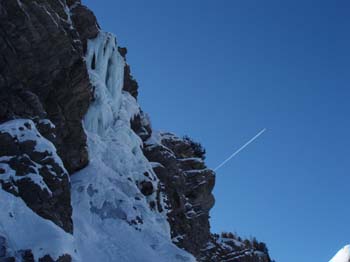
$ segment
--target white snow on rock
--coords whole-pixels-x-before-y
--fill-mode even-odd
[[[329,262],[350,262],[350,245],[348,245],[346,246],[340,250],[338,252]]]
[[[0,157],[0,167],[4,172],[5,173],[1,175],[1,181],[9,183],[9,182],[14,181],[19,181],[23,179],[29,179],[33,183],[40,187],[42,191],[46,190],[51,196],[53,194],[45,182],[42,176],[39,175],[39,170],[42,166],[36,163],[32,162],[36,166],[32,167],[34,169],[35,173],[31,173],[27,174],[24,176],[16,176],[16,171],[12,169],[8,163],[5,163],[8,161],[12,159],[12,157],[4,156],[6,157]],[[18,194],[18,189],[16,186],[15,190]],[[5,162],[2,161],[7,161]]]
[[[16,141],[22,143],[28,141],[32,141],[35,143],[34,152],[46,153],[61,167],[64,173],[68,175],[68,173],[65,168],[62,161],[57,154],[55,146],[48,140],[42,136],[36,127],[33,121],[28,119],[16,119],[4,123],[0,125],[0,133],[6,133],[12,137]],[[33,183],[37,185],[43,190],[46,190],[50,195],[52,192],[44,181],[43,177],[39,174],[39,170],[43,166],[31,160],[33,172],[25,175],[26,176],[16,176],[16,171],[11,168],[7,162],[16,157],[17,156],[4,156],[0,158],[0,166],[5,172],[1,176],[1,180],[7,182],[13,181],[17,181],[23,179],[30,179]],[[43,120],[45,124],[47,124],[53,127],[54,125],[48,120]],[[55,172],[51,172],[52,176],[56,176]]]
[[[36,261],[41,257],[49,253],[53,259],[56,259],[63,254],[70,254],[74,261],[82,261],[75,252],[75,246],[73,236],[69,234],[49,220],[44,219],[36,214],[29,208],[26,205],[22,199],[15,196],[0,189],[1,208],[2,212],[0,212],[0,235],[6,238],[8,246],[8,251],[10,256],[17,256],[16,251],[31,249]]]
[[[139,262],[156,261],[196,261],[191,255],[175,246],[171,241],[169,224],[166,219],[166,212],[159,213],[156,208],[150,209],[150,203],[157,200],[155,192],[147,197],[140,192],[137,183],[146,180],[145,172],[156,189],[159,181],[152,170],[152,166],[144,156],[142,150],[142,140],[131,130],[130,121],[139,111],[139,107],[136,101],[129,93],[122,91],[125,62],[117,50],[116,40],[113,35],[101,32],[97,38],[88,42],[86,61],[94,93],[94,100],[85,116],[84,123],[88,139],[88,146],[90,162],[86,168],[72,176],[72,196],[74,231],[74,235],[81,258],[83,262],[102,261]]]
[[[75,261],[81,261],[74,251],[74,241],[73,236],[69,234],[49,220],[47,220],[39,216],[28,207],[22,199],[2,190],[0,186],[0,201],[1,205],[0,220],[0,236],[5,237],[7,244],[7,255],[16,257],[19,256],[18,251],[23,250],[31,249],[36,261],[45,255],[49,253],[54,260],[64,254],[69,253]],[[20,143],[30,141],[35,142],[34,151],[42,153],[47,153],[48,157],[53,159],[62,169],[67,177],[68,175],[61,160],[57,154],[56,149],[52,143],[43,137],[37,129],[33,121],[28,119],[16,119],[4,123],[0,125],[0,133],[5,133],[11,136],[13,140],[17,141]],[[0,167],[2,170],[1,181],[5,182],[17,181],[23,179],[29,179],[43,190],[47,190],[51,195],[51,191],[40,175],[39,170],[43,166],[31,160],[24,154],[32,164],[31,168],[33,172],[22,176],[17,176],[16,171],[12,169],[8,163],[12,159],[20,156],[4,156],[0,157]],[[53,125],[50,121],[46,120],[45,124]],[[56,176],[54,170],[51,175]],[[19,191],[15,187],[14,191]]]
[[[87,167],[73,175],[71,179],[72,186],[71,191],[72,199],[74,232],[72,236],[53,223],[35,214],[21,199],[0,189],[1,209],[6,211],[0,213],[0,235],[7,239],[7,255],[20,256],[16,251],[31,249],[36,261],[41,257],[48,254],[54,259],[65,254],[71,255],[74,262],[94,262],[98,261],[117,262],[195,261],[194,257],[172,243],[170,235],[170,227],[166,218],[166,208],[163,203],[164,195],[156,196],[156,191],[144,197],[139,188],[141,181],[151,182],[155,191],[158,186],[158,179],[154,173],[150,162],[143,156],[141,139],[130,128],[130,120],[140,112],[137,102],[130,94],[122,90],[125,61],[119,53],[115,37],[110,34],[101,32],[96,39],[89,41],[86,62],[94,93],[94,99],[84,119],[84,126],[87,133],[90,162]],[[62,168],[66,172],[53,144],[41,136],[32,120],[19,119],[0,124],[0,132],[6,132],[20,142],[31,140],[36,142],[35,152],[48,152]],[[3,157],[2,169],[6,172],[1,176],[16,179],[15,172],[5,163],[11,156]],[[30,178],[43,186],[41,178],[34,175]],[[157,201],[163,208],[163,212],[157,211]]]
[[[37,130],[35,125],[33,121],[28,119],[17,119],[8,121],[0,125],[0,133],[8,133],[15,139],[19,142],[22,142],[30,140],[36,142],[35,151],[43,153],[43,152],[47,152],[53,155],[57,154],[56,153],[56,149],[54,145],[48,140],[41,136],[40,132]],[[62,160],[58,157],[54,159],[57,163],[61,163],[61,167],[63,167]],[[45,124],[48,124],[53,127],[55,126],[48,120],[43,120]]]

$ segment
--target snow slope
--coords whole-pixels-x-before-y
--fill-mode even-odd
[[[348,245],[346,246],[340,250],[338,252],[329,262],[350,262],[350,245]]]
[[[69,234],[49,220],[44,219],[36,214],[26,205],[22,199],[0,189],[1,208],[2,212],[0,212],[0,235],[6,238],[7,242],[8,254],[10,256],[18,257],[19,261],[21,260],[17,251],[31,249],[36,260],[45,255],[50,254],[52,258],[56,260],[62,255],[69,253],[74,261],[82,261],[75,251],[75,245],[73,236]]]

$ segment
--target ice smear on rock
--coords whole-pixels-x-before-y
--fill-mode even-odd
[[[84,262],[95,261],[144,261],[195,261],[191,255],[178,248],[171,242],[169,225],[167,221],[165,212],[158,211],[156,205],[151,209],[151,203],[157,201],[155,192],[144,197],[138,186],[141,181],[147,180],[156,188],[158,184],[158,180],[152,169],[151,165],[144,156],[142,150],[142,140],[130,129],[130,121],[139,111],[139,107],[136,101],[129,93],[122,91],[124,67],[125,62],[117,50],[116,40],[113,35],[101,32],[97,38],[88,42],[88,49],[86,59],[89,73],[94,90],[94,100],[84,120],[88,141],[90,164],[72,177],[72,193],[73,219],[75,227],[74,236],[77,242],[78,249]]]
[[[122,101],[122,96],[121,92],[123,85],[123,79],[125,62],[117,50],[116,41],[115,37],[111,34],[104,33],[100,33],[97,38],[89,41],[86,59],[90,80],[93,86],[94,96],[94,101],[90,106],[84,122],[86,129],[91,132],[101,135],[108,129],[113,127],[113,122],[117,121]]]

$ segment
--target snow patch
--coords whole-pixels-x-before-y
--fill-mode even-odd
[[[81,261],[77,253],[75,253],[75,246],[73,236],[67,233],[50,221],[42,218],[36,214],[26,206],[22,199],[16,197],[0,189],[1,208],[4,212],[0,212],[0,235],[5,237],[8,243],[10,254],[16,256],[15,251],[31,249],[36,261],[48,253],[55,260],[60,256],[64,254],[70,254],[74,261]]]
[[[346,245],[348,246],[343,247],[329,262],[350,262],[350,245]]]
[[[34,151],[41,153],[47,153],[49,157],[53,159],[61,168],[65,174],[69,174],[68,173],[65,168],[61,159],[57,154],[55,146],[48,140],[42,136],[36,127],[33,121],[28,119],[16,119],[4,123],[0,125],[0,133],[6,133],[12,137],[16,141],[20,143],[30,141],[34,142]],[[17,181],[24,179],[29,179],[35,184],[39,186],[42,190],[46,190],[51,196],[52,193],[41,175],[39,175],[39,170],[44,166],[31,160],[29,156],[25,154],[21,156],[6,156],[0,157],[0,168],[4,170],[4,174],[1,175],[1,180],[6,182]],[[27,174],[23,176],[16,176],[16,171],[11,168],[8,163],[12,158],[16,158],[25,159],[26,161],[30,161],[33,172]],[[52,127],[53,125],[49,120],[43,120],[43,123],[48,124]],[[52,176],[56,176],[56,173],[52,170],[49,169]]]
[[[33,121],[28,119],[14,119],[16,120],[11,120],[4,123],[0,125],[0,133],[7,133],[16,140],[21,143],[27,141],[35,141],[35,151],[38,152],[43,153],[47,152],[54,158],[56,163],[60,164],[60,165],[64,170],[63,164],[61,160],[57,155],[55,146],[48,140],[43,137],[37,129]]]

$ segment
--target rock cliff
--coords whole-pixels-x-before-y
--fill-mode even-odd
[[[80,261],[215,261],[271,262],[265,244],[252,240],[243,240],[232,234],[215,235],[210,232],[209,213],[215,202],[212,192],[215,182],[215,173],[205,165],[205,151],[201,145],[188,137],[179,137],[174,134],[154,131],[148,115],[142,110],[137,102],[139,87],[126,61],[127,49],[119,46],[116,37],[101,30],[93,13],[78,0],[1,0],[0,5],[0,205],[0,261],[24,261],[57,262]]]

